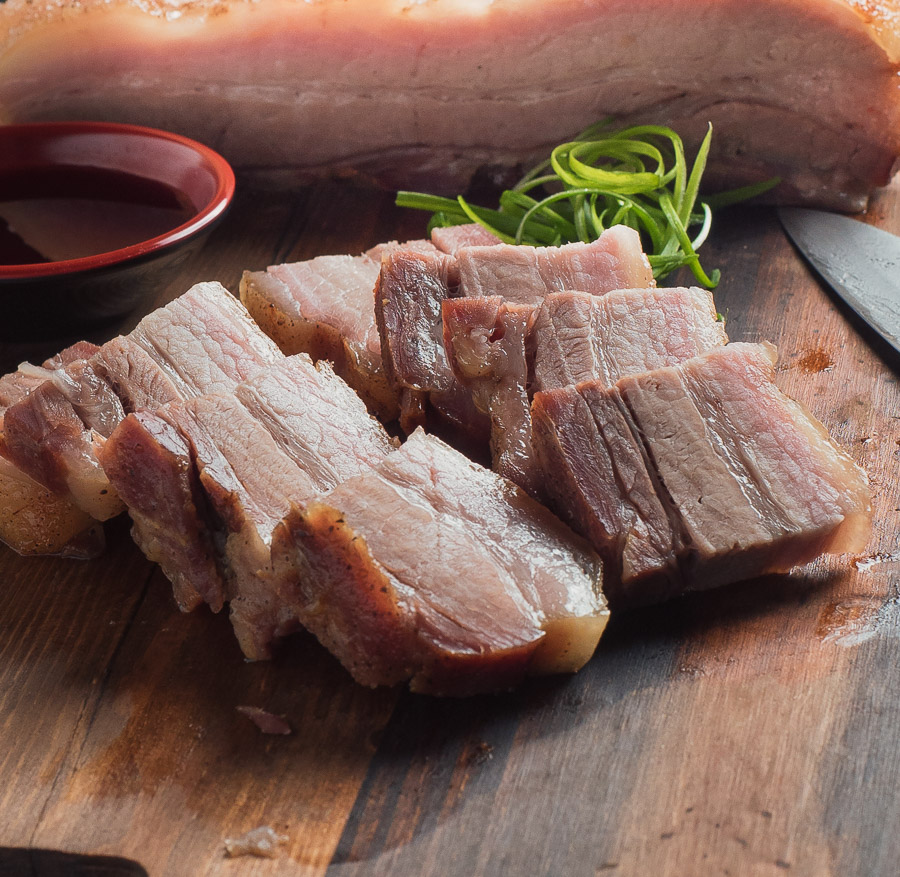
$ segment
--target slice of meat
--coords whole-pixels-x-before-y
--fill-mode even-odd
[[[671,369],[625,379],[617,385],[642,432],[642,437],[652,453],[655,468],[677,506],[692,544],[701,561],[738,547],[761,553],[765,571],[784,570],[811,559],[820,552],[861,551],[870,531],[870,495],[865,474],[829,436],[823,425],[801,406],[781,393],[774,384],[775,349],[770,345],[734,344]],[[740,495],[774,543],[763,552],[748,536],[749,522],[728,532],[737,504],[717,484],[726,482],[725,472],[740,486]],[[707,451],[690,466],[679,465],[680,449],[703,425],[704,436],[718,462]],[[743,576],[742,558],[735,565]],[[677,436],[669,436],[678,423]]]
[[[606,392],[601,382],[589,383],[576,387],[568,387],[537,393],[533,402],[533,446],[545,476],[544,485],[550,506],[578,532],[587,537],[604,559],[606,593],[613,607],[655,602],[681,589],[677,558],[683,549],[681,534],[659,495],[658,485],[630,413],[613,390]],[[596,388],[596,393],[587,393],[586,388]]]
[[[6,459],[0,457],[0,540],[20,554],[54,554],[77,558],[90,558],[100,553],[104,546],[103,531],[92,518],[67,499],[58,496],[31,478]],[[79,342],[38,366],[23,363],[16,372],[0,377],[0,435],[3,431],[3,420],[6,409],[24,399],[57,371],[93,355],[99,348],[87,342]]]
[[[454,374],[445,349],[442,316],[443,301],[461,297],[487,297],[498,295],[512,302],[536,306],[550,293],[575,288],[600,295],[622,287],[652,286],[652,272],[640,244],[639,236],[631,229],[619,225],[606,231],[592,244],[571,244],[556,248],[503,245],[459,247],[454,256],[416,253],[399,249],[383,256],[376,292],[376,314],[386,375],[401,396],[401,423],[407,432],[422,424],[423,395],[450,420],[458,424],[477,423],[476,435],[487,428],[466,402],[469,397]]]
[[[599,586],[600,565],[596,556],[552,515],[503,478],[471,462],[436,438],[420,431],[369,472],[348,480],[304,510],[294,508],[276,535],[275,554],[281,564],[307,564],[311,572],[303,581],[302,621],[362,684],[375,685],[409,681],[413,690],[443,694],[462,694],[508,687],[528,672],[572,672],[589,660],[608,617]]]
[[[436,248],[445,253],[454,254],[463,247],[478,246],[489,246],[501,243],[500,239],[483,227],[475,223],[445,227],[437,226],[431,230],[431,241]]]
[[[193,464],[190,443],[171,422],[158,413],[150,411],[137,411],[126,416],[99,451],[98,458],[112,487],[125,505],[132,520],[132,535],[137,545],[150,560],[158,563],[172,584],[176,602],[182,611],[192,611],[205,600],[215,612],[222,608],[225,598],[225,589],[217,561],[216,534],[208,523],[210,513]]]
[[[201,392],[226,392],[264,365],[282,358],[277,346],[258,329],[240,303],[217,283],[198,284],[175,301],[145,317],[126,339],[114,339],[88,360],[79,360],[60,370],[6,412],[0,451],[7,459],[40,484],[62,497],[68,497],[80,508],[98,520],[106,520],[122,511],[122,505],[97,460],[97,451],[126,414],[126,405],[152,408],[176,398],[190,397]]]
[[[236,384],[253,376],[261,367],[279,362],[284,357],[270,338],[262,332],[240,301],[217,282],[197,283],[186,293],[146,316],[128,337],[144,349],[185,397],[204,394],[230,392]]]
[[[367,254],[357,256],[322,256],[303,262],[271,266],[264,272],[245,272],[241,282],[241,299],[255,320],[286,354],[307,353],[315,360],[328,359],[379,414],[386,419],[396,417],[397,400],[384,375],[374,311],[374,289],[381,261]]]
[[[270,643],[298,628],[293,606],[281,597],[287,586],[274,579],[270,555],[271,533],[290,508],[291,497],[304,504],[319,492],[316,481],[285,454],[262,424],[254,418],[234,396],[204,396],[168,407],[159,413],[189,440],[191,455],[210,513],[207,524],[212,529],[225,600],[230,602],[230,617],[241,649],[250,660],[270,657]]]
[[[537,391],[572,385],[588,380],[599,380],[610,386],[623,376],[675,364],[694,357],[727,341],[723,321],[718,320],[711,292],[697,288],[665,288],[661,289],[622,289],[601,297],[572,292],[549,295],[536,313],[530,343],[533,359],[533,389]]]
[[[534,247],[503,244],[486,247],[464,247],[455,253],[460,294],[475,297],[498,295],[516,303],[539,305],[549,293],[574,290],[600,295],[619,289],[654,286],[652,270],[642,248],[638,233],[629,227],[618,225],[604,231],[597,240],[590,243],[572,243],[557,247]]]
[[[82,511],[66,497],[60,497],[37,483],[8,461],[0,457],[0,541],[21,555],[57,555],[70,558],[89,559],[102,553],[105,543],[102,527],[94,518]]]
[[[0,377],[0,416],[10,407],[23,399],[50,377],[56,371],[72,363],[89,358],[99,349],[96,345],[85,341],[79,341],[37,366],[27,362],[21,363],[16,371]]]
[[[400,397],[400,423],[408,434],[426,421],[425,400],[429,401],[451,423],[477,436],[487,435],[487,420],[475,407],[468,392],[453,373],[444,347],[441,308],[444,300],[453,296],[457,285],[454,257],[439,253],[426,253],[400,248],[383,254],[375,292],[375,311],[381,342],[382,358],[389,381]]]
[[[396,242],[387,242],[359,255],[320,256],[307,261],[270,266],[264,271],[243,273],[240,288],[240,299],[266,334],[274,340],[285,354],[307,353],[316,361],[323,359],[332,362],[336,370],[363,398],[374,412],[385,420],[395,419],[398,413],[398,400],[385,375],[381,360],[380,341],[375,318],[374,290],[383,254],[399,246]],[[435,247],[425,240],[407,242],[403,248],[424,252],[435,252]]]
[[[534,310],[534,306],[509,303],[499,296],[488,298],[467,298],[445,300],[442,310],[445,348],[455,373],[470,390],[477,407],[489,415],[491,422],[491,452],[493,469],[518,485],[536,499],[543,500],[543,471],[536,461],[532,446],[528,367],[526,347]]]
[[[565,386],[587,380],[598,380],[607,387],[623,376],[681,362],[727,341],[722,321],[718,323],[710,292],[698,289],[653,289],[616,290],[601,296],[578,292],[548,294],[539,307],[511,304],[500,297],[453,299],[443,302],[445,344],[454,371],[472,391],[477,404],[491,415],[491,443],[494,468],[540,500],[544,499],[544,473],[534,454],[529,391]]]
[[[479,166],[527,164],[600,119],[674,125],[695,149],[711,121],[715,130],[708,180],[735,182],[781,176],[783,198],[802,198],[844,208],[861,207],[869,190],[886,182],[900,147],[900,96],[895,69],[900,56],[897,0],[727,0],[702,4],[649,0],[639,3],[611,3],[604,0],[497,0],[489,3],[452,0],[400,4],[386,0],[265,0],[197,0],[191,4],[129,0],[7,0],[3,8],[6,26],[0,48],[0,115],[7,122],[58,119],[105,119],[149,125],[188,134],[217,148],[238,168],[268,171],[282,181],[323,173],[363,174],[393,187],[460,192]]]
[[[300,505],[364,469],[394,448],[380,424],[367,414],[364,404],[325,362],[315,367],[305,354],[286,358],[235,388],[234,394],[204,396],[168,404],[155,413],[139,412],[127,417],[104,446],[101,461],[133,517],[137,542],[150,558],[157,561],[172,582],[180,605],[187,611],[204,599],[216,611],[228,600],[238,641],[249,659],[268,657],[272,642],[297,627],[295,601],[292,597],[297,568],[279,577],[273,571],[269,554],[273,529],[294,503]]]
[[[612,389],[595,382],[536,394],[534,405],[536,447],[552,478],[546,482],[558,508],[591,539],[621,578],[608,587],[615,606],[646,602],[682,590],[707,588],[771,572],[784,572],[825,552],[860,551],[868,535],[871,499],[864,473],[832,441],[822,425],[796,403],[784,396],[774,384],[775,349],[768,345],[731,344],[676,366],[623,378]]]

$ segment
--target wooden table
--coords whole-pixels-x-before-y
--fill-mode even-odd
[[[109,550],[98,560],[23,559],[0,547],[0,875],[81,873],[175,875],[377,875],[610,877],[672,875],[896,875],[900,866],[900,494],[900,397],[896,359],[888,368],[787,244],[770,209],[758,208],[723,214],[703,256],[725,276],[716,297],[732,340],[772,339],[780,348],[779,385],[810,408],[870,474],[876,508],[874,533],[866,556],[827,558],[790,576],[772,577],[613,619],[594,660],[576,677],[532,681],[512,695],[447,701],[359,687],[310,636],[294,636],[269,663],[244,663],[225,615],[178,613],[165,578],[131,543],[124,520],[109,525]],[[387,195],[330,182],[290,195],[242,191],[232,212],[196,259],[146,309],[172,298],[198,279],[217,279],[236,290],[241,270],[328,253],[359,251],[382,240],[422,235],[424,217],[396,210]],[[290,838],[276,860],[224,858],[223,839],[266,824]],[[295,732],[287,737],[263,736],[235,707],[257,705],[287,716]],[[868,220],[900,233],[900,184],[877,197]],[[115,857],[82,872],[74,853]]]

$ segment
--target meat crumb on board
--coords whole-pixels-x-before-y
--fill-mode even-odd
[[[279,848],[287,844],[289,840],[288,836],[277,833],[272,827],[266,825],[255,828],[236,838],[224,838],[226,857],[233,858],[250,855],[261,858],[276,858],[279,854]]]

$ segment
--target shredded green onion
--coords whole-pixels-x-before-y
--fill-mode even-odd
[[[404,191],[398,192],[396,205],[433,212],[428,229],[476,222],[507,243],[549,246],[578,241],[591,242],[612,225],[623,224],[640,232],[656,280],[682,267],[688,266],[699,284],[712,288],[719,282],[720,271],[705,272],[696,253],[710,233],[713,209],[757,196],[778,184],[779,178],[706,197],[697,204],[700,183],[707,161],[712,135],[711,125],[689,170],[682,140],[671,128],[652,125],[635,126],[616,131],[610,130],[608,120],[590,127],[572,141],[557,146],[548,158],[529,171],[512,189],[501,193],[498,210],[473,205],[461,196],[455,199]]]

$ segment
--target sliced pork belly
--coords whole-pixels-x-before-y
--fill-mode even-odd
[[[0,451],[13,465],[56,495],[66,498],[95,519],[102,521],[121,513],[122,507],[96,460],[96,451],[124,414],[120,400],[94,368],[91,360],[80,360],[59,371],[6,412]]]
[[[58,496],[32,479],[5,458],[0,457],[0,540],[20,554],[57,554],[68,557],[89,558],[101,553],[104,545],[103,531],[92,518],[66,498]],[[0,435],[3,431],[3,420],[6,409],[22,400],[59,370],[70,364],[92,356],[99,348],[87,342],[78,342],[37,367],[24,362],[16,372],[0,377]]]
[[[773,381],[775,353],[770,345],[732,344],[675,366],[623,378],[611,389],[596,381],[536,394],[533,406],[535,445],[549,475],[547,485],[557,509],[593,542],[608,563],[607,591],[614,606],[646,603],[683,590],[708,588],[770,572],[783,572],[824,552],[861,550],[869,533],[870,501],[865,474],[833,443],[820,423],[777,389]]]
[[[708,176],[731,182],[783,177],[782,195],[859,208],[873,186],[885,184],[900,147],[900,100],[895,66],[900,58],[897,0],[780,0],[613,3],[608,0],[433,0],[427,3],[399,3],[392,0],[290,0],[193,2],[126,0],[6,0],[3,11],[7,26],[0,47],[0,115],[6,122],[93,118],[146,124],[191,135],[222,151],[238,167],[293,177],[333,172],[373,176],[392,187],[460,192],[477,167],[528,163],[599,119],[675,125],[695,148],[712,121],[715,132]]]
[[[137,411],[126,416],[98,452],[98,459],[111,486],[124,504],[132,520],[132,535],[137,545],[150,560],[159,563],[172,584],[175,598],[182,611],[190,611],[205,601],[216,611],[220,610],[225,599],[225,590],[218,564],[213,532],[207,523],[209,512],[192,459],[190,443],[172,423],[154,411]]]
[[[654,279],[636,231],[615,226],[591,244],[569,244],[554,249],[504,245],[461,247],[453,256],[396,250],[383,256],[376,294],[376,313],[386,374],[401,396],[401,422],[407,432],[424,422],[424,402],[426,398],[448,419],[459,425],[478,423],[476,434],[487,427],[472,409],[467,392],[455,376],[445,350],[441,308],[446,299],[499,295],[512,302],[536,306],[550,293],[574,287],[599,295],[621,287],[651,286]]]
[[[293,508],[275,538],[277,563],[308,565],[309,573],[301,585],[304,597],[301,621],[337,656],[359,682],[372,686],[409,681],[413,690],[441,694],[463,694],[509,687],[528,673],[575,672],[591,657],[608,616],[599,585],[600,566],[597,556],[541,506],[498,475],[478,466],[434,437],[420,431],[370,471],[348,480],[304,509]]]
[[[269,656],[271,642],[296,628],[296,607],[290,591],[297,572],[276,578],[269,557],[272,531],[293,503],[300,505],[363,470],[393,449],[390,439],[353,391],[324,362],[315,367],[306,355],[283,359],[236,388],[233,395],[210,395],[173,403],[155,411],[128,415],[103,448],[100,460],[135,521],[135,538],[148,556],[159,563],[173,584],[179,604],[187,611],[204,599],[217,612],[227,599],[238,640],[246,656],[253,659]]]
[[[443,301],[455,294],[457,284],[454,258],[449,255],[398,248],[384,254],[375,290],[375,311],[381,342],[382,358],[389,381],[400,397],[400,424],[408,434],[426,422],[426,401],[455,426],[476,437],[486,437],[489,429],[486,418],[474,405],[470,394],[453,373],[444,347],[441,309]]]
[[[540,391],[597,379],[610,386],[623,376],[674,364],[694,357],[727,341],[723,322],[718,320],[711,292],[697,288],[667,288],[663,289],[622,289],[601,297],[569,292],[547,296],[536,313],[530,342],[533,358],[533,390]]]
[[[445,349],[455,373],[470,390],[477,407],[489,415],[491,422],[490,442],[493,469],[518,485],[539,501],[543,498],[543,471],[536,461],[532,446],[528,364],[526,347],[535,308],[529,305],[507,303],[501,296],[445,300],[442,310]]]
[[[549,293],[574,290],[601,295],[612,290],[654,286],[652,270],[642,248],[638,232],[620,224],[604,231],[597,240],[590,243],[572,243],[557,247],[534,247],[506,245],[462,248],[456,252],[456,267],[461,294],[474,297],[498,295],[516,303],[539,305]]]
[[[262,272],[245,272],[241,282],[241,300],[262,328],[286,354],[307,353],[315,360],[329,359],[380,416],[390,420],[397,415],[397,398],[385,378],[381,361],[379,336],[375,322],[373,292],[380,265],[378,254],[355,256],[322,256],[303,262],[273,266]]]
[[[0,452],[23,472],[58,495],[70,498],[77,506],[98,520],[107,520],[122,510],[122,505],[97,460],[96,453],[127,412],[125,405],[155,407],[171,400],[206,392],[227,391],[260,368],[283,357],[275,344],[258,329],[240,303],[217,283],[198,284],[177,300],[145,317],[129,336],[111,341],[90,359],[77,361],[53,373],[52,377],[7,411]]]
[[[435,226],[431,232],[431,241],[436,248],[445,253],[454,254],[463,247],[480,246],[490,246],[501,243],[500,239],[483,227],[475,223],[445,227]]]
[[[439,253],[428,254],[400,248],[384,254],[374,289],[375,314],[381,341],[381,354],[391,384],[402,390],[422,393],[447,391],[455,381],[444,350],[441,326],[441,303],[453,294],[451,290],[455,285],[453,257]]]
[[[678,363],[726,342],[723,322],[718,322],[709,291],[683,288],[661,289],[617,290],[602,296],[574,292],[548,294],[539,307],[510,304],[499,297],[454,299],[443,302],[445,344],[454,371],[472,391],[477,405],[491,415],[491,443],[494,468],[540,500],[544,498],[544,475],[533,450],[529,391],[565,386],[587,380],[599,380],[607,387],[623,376]]]
[[[274,340],[285,354],[307,353],[316,361],[323,359],[333,363],[337,371],[363,398],[374,412],[385,420],[395,419],[398,413],[398,400],[384,373],[381,358],[379,335],[375,319],[374,290],[383,254],[397,247],[434,254],[436,247],[428,241],[420,240],[399,245],[395,241],[381,244],[359,255],[320,256],[307,261],[271,266],[264,271],[243,273],[240,289],[241,300],[266,334]],[[478,234],[468,226],[461,226],[462,232],[449,236],[448,241],[483,240],[486,233]]]

